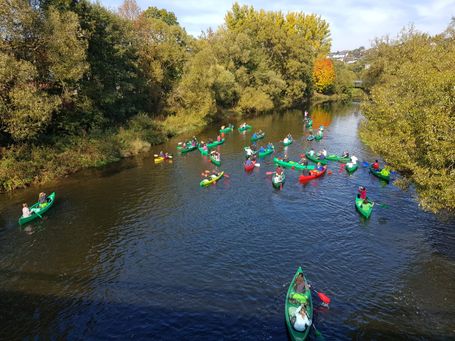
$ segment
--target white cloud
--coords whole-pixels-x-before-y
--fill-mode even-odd
[[[361,46],[369,47],[371,42],[377,37],[388,35],[394,37],[406,26],[414,22],[416,29],[433,34],[443,31],[455,14],[455,0],[431,0],[401,1],[385,0],[381,1],[363,0],[291,0],[265,1],[253,0],[249,1],[239,0],[240,4],[252,5],[257,9],[289,11],[300,11],[317,14],[329,22],[332,35],[332,50],[352,49]],[[197,36],[211,26],[214,29],[223,24],[225,14],[232,6],[234,0],[183,0],[163,1],[137,0],[140,7],[144,9],[150,6],[166,9],[175,13],[180,23],[190,34]],[[110,8],[117,8],[123,0],[100,0],[104,5]]]

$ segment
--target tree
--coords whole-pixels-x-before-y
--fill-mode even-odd
[[[135,0],[124,0],[123,2],[118,9],[118,12],[121,17],[128,20],[132,21],[136,20],[139,15],[140,15],[141,11]]]
[[[320,58],[315,61],[313,72],[313,75],[315,83],[315,88],[318,92],[326,94],[332,93],[334,89],[335,75],[335,71],[333,63],[330,59],[326,58]]]
[[[166,10],[164,9],[159,9],[156,7],[152,6],[147,8],[142,14],[145,17],[152,19],[158,19],[163,21],[168,25],[172,26],[175,25],[179,25],[179,24],[176,17],[174,13]]]
[[[419,195],[420,203],[425,209],[436,211],[444,208],[455,209],[455,157],[453,152],[455,144],[455,136],[453,129],[455,122],[453,98],[454,98],[455,71],[455,36],[450,28],[442,34],[431,37],[411,29],[404,31],[397,40],[379,40],[370,52],[371,67],[368,71],[370,92],[370,101],[364,104],[364,114],[367,120],[361,132],[365,141],[391,165],[400,171],[402,175],[414,181]]]

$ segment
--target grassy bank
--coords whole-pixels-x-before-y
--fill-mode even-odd
[[[78,171],[85,168],[96,167],[101,167],[126,157],[130,157],[149,150],[151,146],[165,141],[166,137],[162,125],[148,117],[140,114],[131,119],[125,127],[99,133],[93,133],[88,136],[69,137],[39,145],[27,144],[16,145],[2,150],[0,161],[0,191],[9,191],[19,188],[23,188],[32,184],[40,184]]]

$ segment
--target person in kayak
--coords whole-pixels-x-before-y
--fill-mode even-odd
[[[39,195],[38,204],[39,202],[39,207],[41,208],[46,207],[48,203],[47,202],[47,195],[43,192],[42,191]]]
[[[289,133],[288,132],[287,138],[290,142],[292,139],[292,135]]]
[[[252,163],[251,158],[248,156],[245,162],[246,167],[247,166],[250,166]]]
[[[270,141],[267,145],[267,149],[274,149],[274,146]]]
[[[349,158],[349,152],[348,151],[344,151],[342,155],[343,158]]]
[[[30,217],[32,213],[29,208],[27,204],[28,203],[23,203],[22,213],[22,217],[25,218]]]
[[[265,152],[265,149],[262,145],[259,149],[260,154],[261,153]]]
[[[364,200],[365,202],[367,199],[367,191],[365,187],[364,186],[360,186],[358,190],[358,196],[359,198]]]
[[[316,152],[312,149],[310,149],[309,154],[311,156],[313,156],[315,153]]]
[[[298,277],[296,278],[294,290],[298,293],[303,293],[306,289],[305,282],[304,278],[303,273],[299,273]]]
[[[160,157],[165,157],[165,155],[163,151],[160,151],[159,154]]]
[[[282,170],[281,166],[278,165],[276,169],[275,173],[280,176],[283,174],[283,168]]]
[[[350,161],[352,164],[356,164],[358,159],[356,156],[352,155],[350,158]]]
[[[252,138],[254,139],[258,138],[257,137],[256,131],[254,134],[253,132]]]
[[[372,164],[372,168],[376,171],[379,171],[380,168],[378,160],[374,160],[376,161]]]
[[[308,166],[308,161],[305,157],[305,156],[302,155],[302,157],[299,162],[300,164],[304,166]]]
[[[298,331],[302,332],[307,328],[305,327],[310,326],[310,322],[307,315],[306,310],[304,305],[300,305],[296,311],[295,320],[293,327]]]
[[[324,160],[327,154],[326,150],[325,149],[323,150],[318,153],[318,157],[320,160]]]

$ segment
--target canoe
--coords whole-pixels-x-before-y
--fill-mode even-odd
[[[316,134],[315,137],[315,139],[319,141],[320,140],[323,138],[323,134]]]
[[[219,141],[215,141],[211,143],[207,143],[207,147],[210,149],[211,148],[217,147],[215,146],[220,145],[224,143],[225,141],[224,137],[223,139],[222,139]]]
[[[276,173],[273,175],[272,179],[272,183],[273,187],[279,189],[285,182],[285,177],[286,179],[284,172],[280,175],[282,176],[277,176]]]
[[[307,285],[304,292],[300,293],[295,293],[295,282],[300,273],[304,274],[300,266],[299,267],[290,284],[287,292],[285,304],[285,318],[286,324],[291,340],[296,341],[302,341],[306,339],[309,333],[311,326],[313,315],[313,307],[311,294],[311,290]],[[306,301],[306,309],[310,323],[310,326],[307,326],[304,331],[301,332],[294,329],[291,319],[295,316],[295,313],[299,306]],[[307,282],[307,280],[304,275],[304,281]]]
[[[307,138],[308,141],[311,141],[315,139],[314,135],[309,135]]]
[[[221,133],[225,133],[233,131],[234,127],[234,125],[230,124],[229,125],[229,126],[223,129],[220,129],[219,132]]]
[[[244,147],[244,152],[245,150],[246,155],[248,155],[248,156],[257,154],[257,151],[252,150],[249,146],[245,146],[247,147]]]
[[[290,139],[290,140],[286,138],[283,140],[283,145],[286,146],[287,146],[293,143],[293,139]]]
[[[209,149],[205,150],[199,145],[198,148],[201,154],[204,155],[208,155]]]
[[[311,127],[312,127],[313,122],[311,119],[307,122],[306,127],[310,128]]]
[[[356,196],[355,201],[355,205],[359,213],[366,218],[369,218],[371,214],[374,204],[370,202],[369,202],[366,204],[365,204],[363,199],[361,199]]]
[[[256,161],[252,161],[250,165],[248,165],[245,163],[244,162],[244,167],[245,171],[250,172],[248,171],[252,171],[255,167],[255,165]]]
[[[327,166],[324,166],[322,171],[320,171],[314,170],[310,171],[310,175],[307,176],[303,175],[300,176],[299,179],[300,182],[305,182],[319,177],[325,174],[326,170],[327,170]]]
[[[274,152],[274,148],[268,148],[263,152],[259,152],[259,157],[261,158],[271,154]]]
[[[163,162],[165,160],[172,160],[173,158],[174,157],[170,154],[169,154],[166,156],[158,156],[156,153],[154,158],[154,162],[157,163]]]
[[[220,166],[221,164],[221,159],[218,159],[214,158],[211,154],[209,157],[211,162],[217,166]]]
[[[261,133],[263,134],[256,134],[256,137],[252,136],[251,138],[251,142],[252,140],[253,142],[263,138],[265,137],[265,132]]]
[[[239,127],[238,130],[240,132],[248,130],[252,128],[252,127],[251,125],[247,125],[243,127]]]
[[[181,153],[185,153],[190,152],[196,149],[197,147],[197,145],[193,145],[195,146],[180,147],[182,146],[177,147]]]
[[[204,179],[200,182],[200,186],[203,187],[205,187],[215,183],[224,175],[224,171],[221,172],[217,175],[219,176],[211,175],[210,179]]]
[[[293,161],[285,161],[281,159],[275,157],[273,160],[275,164],[282,166],[284,168],[289,168],[297,170],[301,170],[306,169],[312,170],[316,167],[313,165],[311,165],[305,166],[297,162]]]
[[[350,161],[350,157],[344,157],[333,154],[328,154],[330,155],[327,155],[326,159],[332,161],[337,161],[341,163],[348,163]]]
[[[355,172],[358,168],[358,164],[357,163],[350,166],[349,165],[348,163],[345,168],[348,173],[351,174]]]
[[[318,158],[319,157],[314,154],[312,157],[308,152],[305,154],[307,159],[312,161],[316,163],[319,162],[322,164],[320,165],[327,165],[328,161],[326,159],[322,159],[322,160]]]
[[[385,175],[381,173],[381,170],[377,171],[374,170],[372,166],[370,166],[370,173],[371,173],[375,176],[379,178],[388,182],[390,181],[390,173],[389,175]]]
[[[55,200],[55,192],[53,192],[47,197],[48,203],[45,207],[41,208],[40,209],[39,204],[38,202],[31,206],[30,209],[32,212],[31,216],[25,218],[21,216],[18,221],[19,224],[22,225],[31,221],[37,218],[38,218],[40,214],[41,216],[50,209],[53,204]]]

